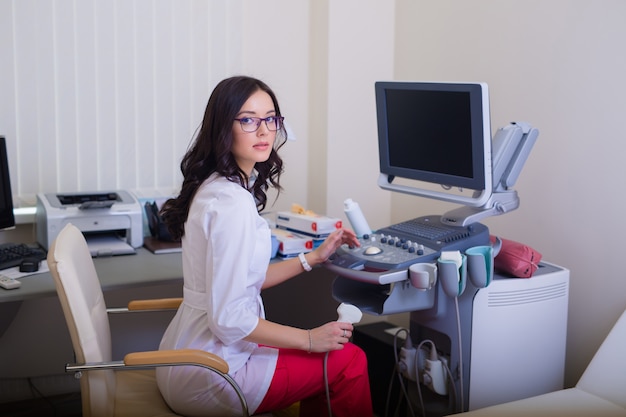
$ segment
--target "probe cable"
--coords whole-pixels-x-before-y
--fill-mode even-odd
[[[397,339],[400,332],[404,331],[406,334],[406,340],[410,340],[410,334],[406,329],[402,328],[395,333],[394,338],[394,354],[396,366],[396,371],[403,395],[407,403],[411,415],[415,417],[415,413],[412,406],[411,401],[404,383],[401,370],[398,369],[397,364],[399,364],[397,344]],[[396,414],[398,410],[396,407]]]
[[[462,345],[463,347],[461,336],[462,335],[461,328],[460,315],[459,308],[458,297],[455,297],[455,306],[457,326],[458,336],[459,364],[459,391],[461,411],[464,410],[464,399],[463,366],[463,356]],[[457,403],[457,409],[459,404]]]
[[[326,351],[324,358],[323,367],[324,380],[326,396],[327,400],[328,414],[329,417],[332,417],[332,412],[331,408],[330,395],[329,389],[328,374],[327,366],[328,358],[330,351]]]

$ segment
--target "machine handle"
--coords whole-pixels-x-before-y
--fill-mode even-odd
[[[408,268],[389,270],[378,272],[374,272],[362,270],[357,270],[334,265],[332,262],[328,261],[324,263],[324,267],[341,276],[362,282],[381,285],[406,280],[408,279]]]

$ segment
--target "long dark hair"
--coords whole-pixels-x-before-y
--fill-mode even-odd
[[[235,76],[221,81],[215,88],[210,96],[198,134],[183,158],[180,167],[184,178],[180,193],[177,197],[166,201],[161,210],[161,214],[173,239],[178,240],[184,235],[184,227],[192,200],[198,188],[211,174],[216,173],[234,182],[238,183],[253,194],[259,212],[265,208],[267,200],[266,191],[270,185],[280,191],[279,179],[283,169],[283,162],[276,151],[285,143],[287,136],[284,124],[276,135],[275,144],[267,161],[254,164],[258,176],[250,187],[248,175],[240,169],[231,151],[233,144],[232,126],[233,120],[251,95],[260,90],[266,92],[272,99],[277,116],[281,116],[278,102],[274,93],[265,83],[255,78],[244,76]]]

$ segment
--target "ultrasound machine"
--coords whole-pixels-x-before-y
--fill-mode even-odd
[[[337,275],[333,285],[333,297],[339,301],[353,304],[366,314],[381,315],[410,312],[410,331],[398,365],[406,379],[415,381],[408,406],[417,414],[431,416],[446,415],[552,391],[563,387],[569,272],[563,268],[544,262],[530,280],[500,275],[492,266],[501,244],[497,237],[493,244],[488,228],[479,222],[484,218],[504,214],[519,207],[519,197],[513,187],[538,136],[538,130],[527,123],[515,122],[501,128],[491,137],[488,86],[483,83],[416,82],[386,81],[375,84],[380,170],[378,185],[387,190],[460,204],[460,207],[439,215],[422,216],[359,235],[361,247],[342,246],[324,266]]]

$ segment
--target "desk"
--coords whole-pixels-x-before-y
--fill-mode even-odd
[[[332,281],[335,276],[324,268],[315,268],[309,273],[303,273],[280,285],[263,291],[267,319],[289,325],[306,328],[316,327],[327,321],[335,320],[337,302],[332,299]],[[180,253],[161,254],[156,255],[143,248],[138,248],[136,254],[101,258],[95,258],[94,262],[105,297],[111,291],[170,284],[182,285],[182,261]],[[47,272],[19,279],[23,283],[19,289],[9,290],[0,290],[0,339],[19,307],[19,302],[46,297],[57,297],[52,276]],[[182,290],[169,296],[182,296]],[[120,301],[125,304],[128,300]]]
[[[155,255],[143,248],[138,248],[136,255],[128,255],[93,259],[105,295],[109,291],[167,284],[182,284],[182,263],[180,253]],[[25,277],[20,280],[22,284],[20,288],[11,290],[0,290],[0,353],[2,350],[2,337],[16,317],[24,301],[51,297],[56,299],[56,291],[51,273],[47,272]],[[171,296],[182,296],[182,291],[168,295]]]
[[[77,382],[72,375],[64,373],[63,364],[74,361],[71,341],[51,274],[47,272],[21,278],[21,288],[10,290],[0,290],[0,358],[0,403],[26,398],[31,396],[28,386],[30,382],[47,395],[63,394],[78,391]],[[138,248],[137,254],[93,259],[102,286],[106,304],[110,306],[125,306],[129,300],[139,298],[182,297],[182,262],[180,253],[155,255],[143,248]],[[174,312],[155,312],[145,315],[115,315],[109,318],[113,343],[112,350],[116,360],[132,350],[149,350],[157,348],[163,332],[173,317]]]
[[[182,283],[182,262],[180,253],[164,254],[155,255],[143,248],[138,248],[136,255],[129,255],[100,258],[95,258],[94,263],[104,292],[105,291],[159,284]],[[13,302],[45,297],[56,297],[56,292],[52,276],[48,272],[25,277],[19,280],[23,283],[19,289],[9,290],[0,290],[0,303]]]

